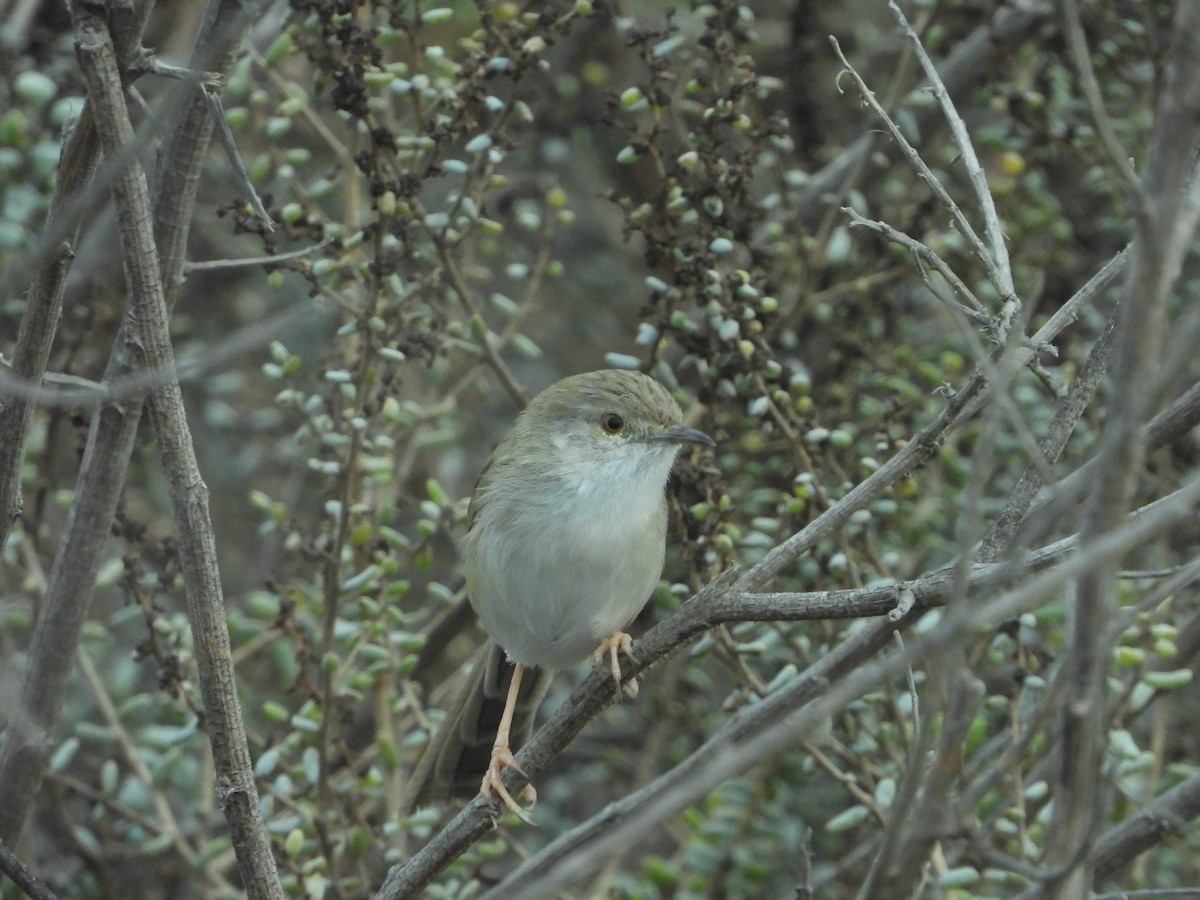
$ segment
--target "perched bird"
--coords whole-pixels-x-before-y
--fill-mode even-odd
[[[498,794],[508,808],[529,820],[500,780],[503,768],[516,765],[513,754],[528,738],[552,671],[606,655],[619,686],[618,650],[630,651],[630,636],[623,631],[646,603],[662,575],[668,510],[664,490],[677,453],[684,444],[715,445],[710,436],[683,424],[681,409],[664,387],[647,375],[623,370],[603,370],[564,378],[531,400],[482,470],[472,495],[463,547],[468,598],[490,638],[415,774],[423,799],[459,792],[483,772],[482,794]],[[528,785],[523,793],[532,808],[537,793]]]

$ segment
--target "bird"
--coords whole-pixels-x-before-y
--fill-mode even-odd
[[[513,755],[531,735],[534,717],[554,672],[593,658],[608,665],[620,690],[619,651],[632,652],[632,641],[625,629],[647,602],[663,573],[667,519],[665,488],[678,453],[686,445],[716,446],[711,436],[684,424],[682,411],[670,392],[652,377],[632,370],[607,369],[566,377],[532,398],[482,469],[471,497],[462,547],[467,597],[489,638],[413,776],[420,799],[462,793],[483,772],[479,790],[490,802],[494,796],[525,821],[532,821],[502,782],[504,768],[519,768]],[[521,794],[531,810],[536,802],[536,790],[528,784]],[[636,681],[628,681],[625,692],[636,694]]]

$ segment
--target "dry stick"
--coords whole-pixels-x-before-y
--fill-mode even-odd
[[[286,309],[267,319],[243,326],[215,347],[208,346],[177,358],[175,371],[171,373],[135,371],[100,382],[55,372],[45,372],[40,386],[7,377],[0,366],[0,397],[12,396],[46,407],[67,407],[92,412],[106,404],[119,400],[138,399],[170,379],[185,383],[220,369],[243,352],[281,338],[319,314],[310,307],[300,306]]]
[[[189,262],[185,263],[184,274],[189,275],[196,272],[207,272],[237,268],[278,265],[283,262],[296,260],[317,253],[332,243],[333,238],[325,238],[318,243],[296,250],[255,257],[234,258]]]
[[[94,416],[65,537],[58,553],[34,633],[19,706],[0,750],[0,780],[6,785],[6,802],[0,810],[0,836],[17,833],[37,787],[61,706],[72,657],[91,596],[101,548],[107,536],[135,437],[142,404],[131,401],[106,405]],[[212,701],[222,680],[231,697],[233,681],[226,652],[222,655],[209,630],[193,616],[203,689],[208,707],[209,725],[233,839],[245,883],[254,896],[269,895],[259,889],[260,880],[278,884],[260,820],[256,828],[257,805],[245,796],[244,785],[254,786],[248,772],[248,752],[231,767],[227,745],[246,742],[240,727],[234,729],[222,703]],[[156,193],[155,221],[159,263],[165,284],[176,286],[180,277],[199,167],[209,139],[206,108],[193,102],[182,107],[164,144]],[[207,57],[227,70],[232,61],[231,48],[252,20],[243,4],[217,2],[209,7],[197,44],[197,56]],[[136,324],[127,317],[108,365],[107,376],[115,378],[130,371],[136,349],[130,342]],[[86,46],[89,53],[104,54],[105,25],[83,9],[82,14],[88,21]],[[224,630],[223,611],[216,609],[205,616]],[[247,831],[258,833],[255,852],[248,851]],[[144,271],[135,286],[138,293],[146,288]],[[226,673],[222,679],[211,678],[213,667]],[[106,88],[120,98],[119,82]],[[115,158],[127,165],[122,147]],[[124,14],[114,10],[114,20]]]
[[[949,431],[968,418],[985,398],[986,376],[978,370],[933,422],[915,436],[903,449],[805,528],[778,545],[750,570],[739,576],[726,573],[656,627],[650,634],[669,635],[657,652],[647,645],[650,633],[638,644],[638,658],[648,664],[679,649],[710,627],[692,618],[701,597],[710,596],[731,578],[738,578],[733,591],[742,595],[760,590],[802,553],[841,526],[856,512],[933,452]],[[477,797],[416,855],[392,869],[378,895],[381,899],[409,896],[429,882],[450,861],[494,827],[493,815],[483,798]],[[613,701],[611,684],[597,677],[589,679],[518,754],[519,766],[534,778],[570,741],[586,723]],[[1027,362],[1038,348],[1048,344],[1066,327],[1122,267],[1124,251],[1113,258],[1051,317],[1027,347],[1016,352]],[[890,640],[891,629],[875,634],[863,659],[869,658]],[[506,785],[512,792],[526,783],[516,771],[506,770]],[[894,595],[881,594],[879,598],[885,609],[895,606]],[[773,607],[763,606],[762,615],[767,616]],[[638,662],[633,674],[644,666]]]
[[[1118,387],[1109,399],[1098,459],[1096,485],[1084,514],[1083,545],[1098,543],[1121,522],[1131,502],[1144,456],[1142,424],[1149,413],[1163,341],[1167,301],[1180,273],[1181,262],[1200,215],[1200,187],[1195,176],[1195,154],[1200,141],[1200,15],[1195,3],[1180,3],[1176,10],[1173,45],[1166,59],[1166,84],[1157,110],[1145,178],[1145,204],[1137,212],[1137,226],[1117,331],[1113,381]],[[1120,557],[1106,557],[1081,575],[1076,590],[1064,671],[1067,679],[1061,719],[1062,752],[1054,782],[1054,809],[1045,863],[1048,868],[1067,872],[1046,885],[1045,897],[1063,900],[1085,895],[1093,886],[1091,847],[1104,816],[1101,768],[1107,736],[1107,673],[1117,601],[1115,577]]]
[[[56,900],[56,896],[46,885],[36,878],[12,851],[0,842],[0,871],[6,875],[32,900]]]
[[[181,560],[187,591],[189,617],[195,638],[197,663],[219,794],[245,890],[250,897],[282,897],[282,893],[270,844],[261,818],[246,734],[239,707],[211,523],[206,506],[207,492],[198,474],[175,382],[162,393],[156,391],[150,398],[151,421],[159,426],[158,437],[168,478],[172,481]],[[195,184],[214,129],[205,97],[195,88],[161,148],[154,201],[155,241],[166,287],[173,289],[181,280],[196,191]],[[190,64],[191,69],[227,73],[232,65],[234,50],[257,17],[260,4],[228,0],[213,0],[207,11]],[[168,445],[173,437],[181,445]]]
[[[60,316],[67,278],[90,185],[100,160],[99,146],[93,124],[92,105],[86,102],[79,119],[65,136],[57,174],[57,184],[44,232],[55,237],[35,255],[35,264],[11,364],[11,377],[20,383],[36,386],[41,383]],[[34,405],[19,398],[6,398],[0,393],[0,548],[5,544],[13,521],[21,513],[20,474]],[[114,32],[118,55],[123,59],[140,48],[141,37],[153,0],[140,0],[113,15],[123,25]]]
[[[915,620],[919,611],[899,625],[886,620],[858,632],[789,683],[754,706],[738,712],[693,755],[652,784],[612,804],[584,824],[558,838],[481,898],[544,897],[591,868],[590,860],[601,857],[650,830],[657,822],[705,796],[714,786],[802,739],[845,705],[898,674],[915,661],[946,653],[981,627],[1003,621],[1041,605],[1102,558],[1141,543],[1180,521],[1200,498],[1199,477],[1184,488],[1138,512],[1125,527],[1097,542],[1088,554],[1077,553],[988,602],[972,606],[968,616],[947,616],[929,632],[915,637],[906,652],[870,659],[887,646],[894,630]],[[696,596],[696,603],[705,607],[735,604],[726,589]],[[666,620],[640,642],[638,651],[659,652]],[[606,689],[601,673],[594,673],[571,697],[577,703],[587,691]],[[555,728],[565,710],[560,710],[543,731]],[[953,581],[952,572],[944,572],[943,585],[947,592]]]
[[[234,175],[238,187],[257,218],[263,223],[267,231],[274,231],[275,223],[265,208],[253,184],[246,167],[237,149],[236,143],[228,124],[217,85],[200,84],[203,95],[209,106],[210,116]]]
[[[1059,407],[1041,443],[1041,453],[1045,466],[1051,466],[1057,461],[1076,424],[1094,395],[1107,371],[1112,354],[1112,341],[1118,315],[1114,312],[1091,350],[1074,383]],[[1042,467],[1031,464],[1027,468],[1010,494],[1005,506],[976,555],[980,562],[994,562],[1008,549],[1043,483]]]
[[[945,279],[953,292],[964,299],[967,303],[961,303],[942,297],[939,291],[930,291],[939,299],[943,299],[949,307],[979,324],[989,325],[993,322],[981,302],[944,260],[929,246],[882,221],[868,219],[849,207],[841,207],[842,211],[851,219],[850,227],[864,227],[905,248],[921,266],[929,265]]]
[[[207,724],[219,778],[219,792],[247,895],[253,898],[283,897],[258,803],[249,751],[237,697],[206,488],[198,470],[178,383],[170,378],[148,395],[148,406],[174,508],[179,553],[193,630]],[[136,368],[165,373],[174,369],[167,308],[151,224],[149,188],[140,166],[130,165],[112,185],[131,300],[127,345]],[[71,5],[77,37],[77,54],[96,108],[96,124],[105,154],[118,153],[133,137],[115,53],[105,20],[79,1]]]
[[[1081,22],[1077,0],[1060,0],[1059,5],[1062,16],[1062,29],[1076,74],[1098,135],[1113,167],[1120,175],[1136,206],[1140,207],[1146,202],[1146,192],[1131,163],[1129,156],[1118,140],[1106,111]]]
[[[959,150],[984,218],[990,252],[981,253],[981,259],[1004,307],[1001,318],[1005,331],[1018,309],[1008,253],[1003,234],[1003,229],[992,198],[985,173],[977,158],[965,124],[957,112],[943,83],[917,35],[910,26],[899,6],[894,2],[889,2],[889,7],[899,22],[926,74]]]
[[[934,838],[936,825],[950,813],[951,773],[955,779],[962,773],[962,744],[946,743],[944,731],[939,751],[930,765],[913,765],[900,786],[921,798],[915,809],[906,803],[893,804],[894,814],[879,840],[879,850],[859,894],[860,900],[875,896],[910,895],[921,874]],[[975,552],[964,554],[957,566],[962,566],[973,559],[981,563],[994,563],[1009,545],[1043,480],[1042,473],[1057,460],[1077,422],[1095,393],[1111,359],[1112,334],[1116,320],[1115,313],[1093,347],[1072,388],[1063,400],[1038,450],[1041,458],[1031,462],[1011,493],[1003,511]],[[969,689],[973,690],[976,680],[968,675],[969,679],[954,684],[956,709],[962,710]]]
[[[997,268],[986,247],[962,211],[941,182],[905,137],[902,131],[878,101],[863,79],[844,55],[836,38],[831,36],[830,40],[837,56],[853,80],[857,91],[876,116],[884,123],[901,152],[927,185],[941,206],[949,213],[956,228],[966,241],[973,254],[991,275],[997,272]],[[1010,293],[1001,295],[1002,299],[1007,300]]]
[[[904,822],[907,827],[888,827],[878,853],[857,898],[907,896],[919,877],[935,841],[947,832],[952,790],[962,771],[964,758],[963,745],[986,693],[984,684],[968,670],[962,647],[950,647],[950,658],[957,664],[947,668],[942,674],[949,682],[950,695],[938,736],[937,748],[929,759],[918,757],[912,761],[923,776],[904,779],[920,786],[912,804],[892,803],[892,821]],[[926,728],[933,730],[933,722],[927,722]]]
[[[982,24],[963,40],[943,63],[941,76],[951,95],[964,95],[974,88],[981,72],[985,71],[996,53],[1011,53],[1047,19],[1051,10],[1051,4],[1013,3],[1002,6],[990,20]],[[825,212],[827,195],[840,195],[841,188],[878,144],[873,135],[868,134],[861,137],[835,159],[813,175],[806,183],[795,202],[802,226],[814,227]],[[945,123],[940,111],[930,104],[912,109],[918,132],[925,135]],[[879,144],[878,150],[886,154],[892,148]]]

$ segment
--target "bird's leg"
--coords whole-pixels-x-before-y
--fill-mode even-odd
[[[524,771],[518,766],[509,745],[511,725],[519,693],[520,685],[525,666],[518,663],[514,668],[503,712],[492,749],[490,762],[483,779],[480,791],[490,803],[494,791],[498,794],[505,806],[528,824],[534,824],[527,812],[513,799],[502,780],[503,768],[512,767],[523,775]],[[536,804],[536,791],[530,783],[522,789],[522,796],[528,801],[530,811]]]
[[[632,649],[633,644],[632,639],[628,633],[618,630],[608,637],[602,640],[599,645],[593,653],[593,657],[597,664],[603,667],[605,654],[609,656],[609,667],[617,687],[618,698],[622,690],[631,698],[637,697],[638,687],[636,677],[632,677],[623,682],[618,654],[622,651],[632,658],[635,658]]]

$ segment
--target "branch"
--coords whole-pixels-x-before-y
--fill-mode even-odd
[[[61,314],[64,291],[82,221],[92,201],[104,195],[101,189],[89,187],[100,161],[100,148],[94,126],[92,102],[85,102],[80,118],[65,136],[57,173],[58,178],[41,246],[34,256],[32,275],[12,361],[12,376],[22,383],[38,386],[45,372],[54,335]],[[8,402],[0,395],[0,547],[5,545],[12,523],[21,514],[20,473],[33,412],[33,405],[16,398]],[[123,60],[140,48],[141,37],[152,6],[151,0],[141,0],[117,12],[114,17],[119,24],[113,33],[118,57]]]
[[[917,636],[904,652],[896,652],[872,662],[871,658],[887,647],[894,632],[919,618],[921,607],[901,624],[884,619],[859,631],[760,703],[744,708],[686,760],[645,787],[615,803],[556,840],[521,865],[483,898],[545,895],[589,870],[589,860],[603,858],[642,836],[669,816],[702,798],[716,786],[783,749],[805,739],[828,718],[859,697],[922,660],[950,652],[983,626],[994,625],[1041,605],[1103,557],[1144,542],[1187,517],[1191,506],[1200,499],[1200,477],[1175,493],[1143,509],[1124,526],[1085,553],[1074,553],[1017,586],[1002,592],[979,591],[990,600],[965,604],[924,634]],[[573,706],[592,690],[612,696],[611,680],[594,671],[517,758],[522,768],[538,757],[535,750],[574,713]],[[724,592],[706,590],[649,632],[638,644],[638,657],[655,654],[665,635],[680,629],[676,622],[696,606],[720,605]],[[925,577],[953,583],[949,569]],[[1055,544],[1039,553],[1057,557],[1062,548]],[[483,803],[478,797],[459,817]],[[408,894],[381,892],[380,897],[400,897]],[[975,567],[973,571],[988,572],[992,567]],[[911,584],[916,589],[925,578]]]
[[[0,870],[19,888],[32,900],[57,900],[56,895],[42,882],[36,878],[12,851],[0,842]]]
[[[207,115],[205,101],[183,103],[177,127],[169,129],[162,159],[154,219],[150,215],[150,194],[137,160],[114,46],[102,11],[79,0],[72,5],[80,61],[95,109],[96,128],[111,166],[116,161],[112,183],[131,298],[105,376],[110,381],[144,368],[165,380],[155,391],[151,410],[168,474],[174,488],[197,655],[224,808],[245,886],[250,896],[282,896],[259,810],[235,693],[222,608],[204,604],[198,582],[215,580],[215,567],[204,571],[213,550],[203,542],[203,484],[188,461],[186,418],[171,396],[179,387],[169,376],[173,363],[167,328],[168,306],[162,284],[178,284],[199,169],[211,129],[202,124]],[[20,700],[0,749],[0,780],[6,787],[5,803],[0,811],[0,837],[10,840],[19,831],[40,780],[64,696],[70,665],[92,594],[99,563],[136,436],[142,403],[135,398],[105,405],[94,416],[64,542],[60,545],[31,643]],[[207,71],[226,71],[232,63],[231,49],[253,19],[254,9],[233,1],[210,5],[196,47]],[[152,220],[159,234],[149,234]]]
[[[1147,168],[1145,205],[1135,210],[1137,225],[1130,268],[1121,302],[1113,380],[1119,387],[1109,400],[1092,491],[1084,515],[1083,544],[1101,543],[1123,518],[1133,498],[1144,455],[1143,428],[1159,381],[1158,362],[1162,354],[1167,302],[1177,281],[1184,252],[1192,238],[1200,212],[1200,180],[1195,177],[1196,154],[1200,139],[1200,12],[1195,3],[1180,3],[1176,10],[1173,45],[1166,61],[1166,86],[1157,109]],[[1117,604],[1115,575],[1121,556],[1099,557],[1096,566],[1082,574],[1076,590],[1067,658],[1067,692],[1062,709],[1063,750],[1055,778],[1054,811],[1046,860],[1047,867],[1067,872],[1047,885],[1047,897],[1063,900],[1085,894],[1093,883],[1091,846],[1105,816],[1098,785],[1107,737],[1106,719],[1108,666]]]
[[[1115,312],[1093,346],[1072,387],[1061,403],[1040,445],[1041,465],[1031,463],[1024,472],[982,544],[977,557],[982,562],[996,561],[1010,545],[1033,503],[1038,491],[1044,484],[1043,472],[1057,461],[1077,423],[1093,397],[1107,371],[1112,352],[1112,339],[1117,320]]]
[[[972,320],[987,327],[995,324],[977,298],[943,259],[927,245],[881,221],[867,219],[848,206],[841,210],[851,218],[851,227],[858,226],[868,228],[907,250],[923,269],[925,265],[932,266],[946,281],[957,295],[963,298],[965,303],[953,303],[952,308]],[[935,291],[935,296],[941,296]]]
[[[264,223],[267,231],[274,231],[275,224],[254,187],[228,124],[219,91],[209,84],[200,83],[201,91],[209,107],[210,116],[239,188],[257,218]]]
[[[917,34],[913,31],[899,6],[892,0],[888,6],[896,17],[922,66],[953,135],[984,218],[990,252],[983,253],[981,258],[1004,307],[1001,317],[1005,331],[1018,309],[1008,253],[1004,238],[1002,225],[996,211],[984,171],[977,158],[965,124],[958,114],[944,85]]]
[[[994,283],[998,284],[997,265],[961,209],[935,174],[905,137],[901,129],[879,102],[864,80],[844,55],[835,37],[830,40],[839,59],[853,80],[860,95],[875,114],[884,123],[901,153],[928,186],[937,200],[949,213],[958,231],[965,239],[973,254],[984,266]],[[1008,293],[1000,292],[1001,300],[1006,303],[1012,295],[1011,288]]]
[[[1105,108],[1099,85],[1093,67],[1076,0],[1060,0],[1060,7],[1063,32],[1077,77],[1098,135],[1113,167],[1120,175],[1135,205],[1141,208],[1146,202],[1146,194],[1144,186],[1133,168],[1128,154],[1121,145],[1114,132]]]
[[[207,272],[254,266],[270,266],[306,257],[323,249],[332,243],[332,238],[325,238],[316,244],[296,250],[264,256],[228,259],[186,262],[184,268],[184,275],[190,275],[195,272]]]
[[[220,797],[247,894],[252,898],[282,898],[282,891],[262,818],[236,689],[206,486],[200,477],[178,382],[173,378],[174,356],[169,333],[169,314],[160,274],[152,223],[150,192],[141,166],[130,164],[112,185],[131,301],[130,312],[122,327],[134,369],[162,374],[163,382],[149,393],[148,407],[173,504],[178,548],[184,577],[206,718],[220,790]],[[118,153],[134,139],[122,92],[115,52],[104,19],[78,0],[72,4],[78,55],[96,110],[97,127],[106,156]]]
[[[952,97],[964,97],[974,89],[996,53],[1013,54],[1051,14],[1051,4],[1043,2],[1021,2],[1002,5],[993,16],[969,34],[942,64],[941,77]],[[847,179],[860,168],[867,157],[877,149],[875,135],[869,133],[859,138],[844,152],[813,175],[806,183],[796,202],[800,223],[807,227],[815,225],[827,208],[829,195],[840,196]],[[929,134],[945,123],[939,109],[930,106],[914,105],[912,111],[918,133]],[[895,145],[878,147],[881,152],[895,155]]]

